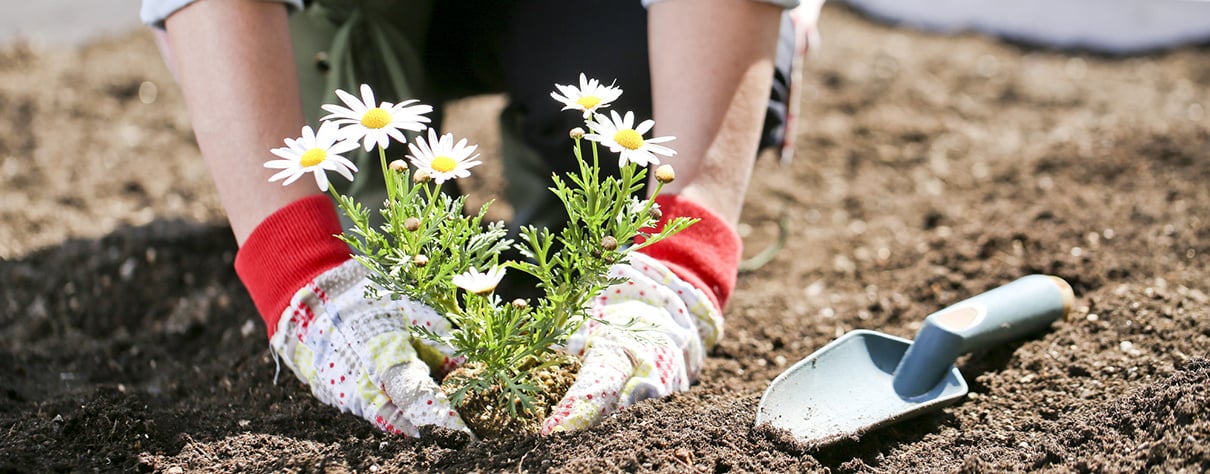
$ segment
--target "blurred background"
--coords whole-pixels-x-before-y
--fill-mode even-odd
[[[1079,48],[1118,54],[1133,54],[1184,43],[1210,41],[1210,0],[1022,0],[1011,2],[992,0],[833,0],[833,3],[847,3],[879,20],[936,31],[953,32],[973,30],[1034,44]],[[0,45],[19,38],[40,45],[78,45],[102,35],[123,32],[137,26],[140,0],[0,0]],[[813,4],[818,0],[807,0],[803,2]]]
[[[6,44],[18,39],[23,39],[38,45],[55,46],[79,45],[104,35],[124,32],[139,26],[138,13],[140,0],[43,0],[35,1],[13,0],[0,0],[0,44]]]

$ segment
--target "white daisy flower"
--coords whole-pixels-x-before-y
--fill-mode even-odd
[[[603,85],[596,79],[587,79],[586,75],[581,72],[579,89],[573,85],[564,85],[556,84],[557,92],[552,92],[550,96],[566,106],[561,110],[583,110],[583,116],[586,120],[598,109],[606,107],[622,94],[622,90],[612,85],[607,86]]]
[[[309,125],[302,128],[302,136],[297,139],[286,138],[284,142],[288,146],[269,150],[281,158],[266,162],[263,167],[282,170],[269,178],[270,183],[284,178],[283,186],[291,184],[308,172],[313,172],[317,185],[321,191],[328,191],[329,182],[326,176],[326,171],[335,171],[349,180],[353,180],[352,172],[357,171],[356,165],[339,154],[358,148],[358,144],[352,140],[340,140],[338,126],[330,122],[324,122],[316,133]]]
[[[505,271],[504,267],[496,266],[491,268],[485,273],[481,273],[476,269],[472,268],[467,272],[452,277],[453,283],[457,286],[467,291],[475,294],[484,295],[492,292],[503,278]]]
[[[373,92],[367,84],[361,84],[360,89],[362,97],[359,99],[351,94],[342,90],[334,91],[347,107],[325,103],[322,108],[332,113],[321,120],[335,119],[334,122],[342,126],[341,138],[363,142],[364,149],[368,152],[375,145],[384,149],[388,147],[391,138],[403,143],[408,142],[401,130],[417,132],[423,131],[431,120],[423,115],[433,111],[432,106],[419,104],[417,100],[410,100],[397,104],[382,102],[376,106]]]
[[[436,131],[429,128],[427,141],[422,137],[417,137],[414,143],[408,145],[411,154],[407,158],[422,172],[427,172],[433,180],[439,184],[451,179],[464,178],[470,176],[469,168],[479,165],[482,161],[474,161],[479,155],[476,151],[477,145],[468,146],[465,138],[455,143],[453,133],[446,134],[438,138]]]
[[[620,154],[619,167],[624,166],[627,161],[643,166],[661,163],[655,155],[673,156],[677,153],[669,148],[658,144],[674,140],[672,136],[644,139],[642,135],[651,129],[654,124],[654,120],[646,120],[634,127],[634,116],[632,112],[626,112],[624,117],[618,115],[617,111],[610,111],[611,117],[606,117],[602,114],[596,115],[588,124],[592,132],[583,136],[586,139],[598,142],[606,146],[613,152]]]

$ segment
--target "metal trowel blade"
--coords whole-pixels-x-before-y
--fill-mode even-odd
[[[757,425],[767,422],[790,433],[802,443],[819,446],[857,437],[868,431],[954,402],[968,392],[968,386],[957,369],[952,368],[946,377],[926,394],[908,398],[900,397],[892,387],[893,373],[910,344],[909,340],[869,330],[853,330],[800,361],[773,380],[761,399],[756,420]]]

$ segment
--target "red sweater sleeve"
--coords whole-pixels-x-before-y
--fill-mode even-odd
[[[742,241],[734,229],[718,214],[680,195],[660,195],[654,201],[659,204],[662,215],[656,228],[661,229],[673,217],[699,218],[699,222],[672,236],[640,251],[660,261],[681,278],[702,290],[710,297],[720,311],[724,308],[735,285],[742,251]]]
[[[271,338],[282,313],[298,290],[324,272],[341,264],[349,259],[351,254],[349,247],[334,235],[341,233],[341,225],[333,206],[326,195],[313,195],[296,201],[273,213],[254,229],[237,253],[235,261],[235,270],[248,291],[267,327],[268,333]]]

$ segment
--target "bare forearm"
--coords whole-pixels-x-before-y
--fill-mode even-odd
[[[315,192],[313,187],[300,186],[282,187],[267,183],[270,172],[262,166],[271,156],[269,149],[281,146],[283,138],[297,136],[304,122],[301,106],[285,7],[276,3],[235,0],[205,0],[194,3],[169,17],[166,25],[170,57],[185,97],[201,152],[208,165],[237,240],[242,244],[252,230],[267,216],[288,203]]]
[[[652,5],[649,12],[650,51],[656,136],[675,135],[677,180],[664,188],[665,192],[683,195],[718,213],[734,225],[738,220],[759,143],[773,75],[773,65],[781,8],[769,4],[744,0],[668,0]]]

